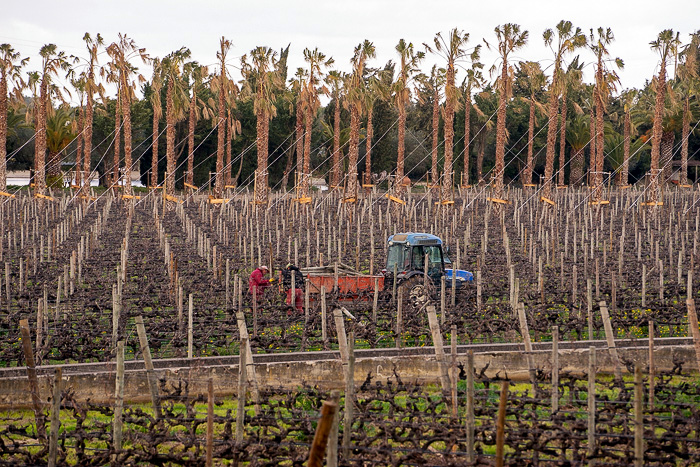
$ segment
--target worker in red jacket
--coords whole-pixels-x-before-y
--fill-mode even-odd
[[[269,287],[274,280],[274,278],[268,279],[263,278],[269,271],[267,266],[263,265],[255,269],[251,274],[249,280],[249,292],[252,296],[255,292],[256,298],[260,298],[264,293],[265,288]]]

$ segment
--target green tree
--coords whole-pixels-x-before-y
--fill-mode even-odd
[[[48,155],[47,170],[47,174],[46,178],[48,187],[53,188],[61,188],[63,185],[63,177],[61,167],[62,156],[61,155],[64,150],[76,137],[77,122],[72,111],[66,103],[51,111],[47,120],[46,131]]]

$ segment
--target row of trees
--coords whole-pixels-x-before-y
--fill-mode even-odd
[[[495,197],[502,197],[505,182],[517,180],[525,186],[542,180],[542,195],[548,198],[554,185],[585,183],[595,186],[594,197],[600,199],[605,172],[614,172],[616,183],[627,186],[630,177],[650,176],[650,198],[657,199],[661,184],[669,177],[676,140],[680,140],[680,184],[686,184],[689,151],[700,147],[691,130],[698,96],[700,33],[691,34],[686,44],[671,30],[662,31],[650,45],[659,55],[659,72],[641,89],[627,89],[617,94],[622,60],[611,55],[614,34],[608,27],[586,33],[565,20],[543,33],[543,41],[553,52],[552,74],[548,77],[538,62],[514,62],[511,57],[528,43],[530,33],[514,23],[495,27],[495,40],[483,44],[499,53],[487,80],[480,60],[481,44],[471,46],[469,34],[458,29],[436,35],[432,43],[417,46],[401,38],[396,47],[397,59],[377,68],[370,66],[376,52],[373,43],[364,40],[355,49],[347,73],[334,68],[335,61],[319,50],[304,49],[305,66],[288,77],[287,62],[289,46],[279,51],[260,46],[240,58],[241,81],[234,81],[227,58],[232,43],[222,36],[214,71],[191,59],[190,49],[182,48],[160,58],[151,57],[128,36],[120,34],[115,42],[107,45],[100,35],[85,34],[86,57],[69,56],[50,43],[40,49],[40,70],[27,72],[28,62],[8,44],[0,44],[0,117],[0,162],[0,189],[5,191],[7,150],[11,150],[10,166],[33,165],[37,193],[62,180],[61,163],[68,160],[75,165],[75,182],[84,192],[95,169],[105,185],[123,184],[126,195],[132,192],[130,170],[140,166],[143,181],[151,186],[162,184],[167,192],[211,182],[218,197],[226,188],[253,183],[257,203],[266,204],[270,186],[288,188],[292,173],[298,198],[308,198],[312,175],[327,177],[331,187],[343,187],[348,198],[356,196],[360,182],[358,172],[364,158],[363,185],[381,181],[376,172],[388,173],[395,196],[402,197],[409,182],[422,177],[439,191],[442,200],[450,200],[454,184],[491,183]],[[595,66],[595,83],[584,83],[582,69],[587,59]],[[148,79],[139,73],[138,65],[150,63],[154,74]],[[428,56],[436,58],[429,74],[419,71]],[[71,90],[56,85],[62,73],[69,79]],[[75,95],[80,104],[72,108],[65,102],[68,95]],[[105,87],[116,88],[116,96],[106,96]],[[104,50],[110,59],[103,64],[98,59]],[[669,64],[674,64],[673,77],[667,77]],[[324,108],[320,96],[330,99]]]

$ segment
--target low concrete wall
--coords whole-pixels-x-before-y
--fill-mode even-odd
[[[285,354],[256,356],[255,369],[260,387],[276,387],[291,389],[305,385],[318,386],[324,389],[342,389],[344,385],[343,367],[337,352],[311,355],[312,360],[301,360],[302,354]],[[236,357],[215,357],[187,360],[161,360],[155,362],[158,379],[169,388],[177,387],[180,382],[188,382],[187,390],[194,395],[206,393],[208,377],[213,378],[216,395],[223,396],[234,394],[237,386],[238,368]],[[434,356],[412,354],[411,349],[401,349],[397,355],[363,358],[361,351],[357,354],[354,377],[357,387],[369,376],[375,381],[386,381],[394,377],[394,371],[404,382],[439,383],[439,367]],[[94,364],[64,366],[64,387],[71,388],[77,400],[110,404],[114,398],[114,365]],[[506,377],[517,380],[526,380],[528,376],[526,355],[522,350],[477,352],[474,356],[476,371],[484,370],[487,377]],[[31,402],[26,372],[22,367],[0,371],[0,407],[28,407]],[[150,402],[145,369],[142,361],[126,362],[124,399],[133,402]],[[675,361],[686,361],[685,370],[695,370],[693,346],[688,345],[667,345],[655,349],[655,363],[658,371],[673,369]],[[562,372],[584,374],[588,366],[588,348],[560,350],[560,368]],[[647,346],[617,348],[621,360],[640,364],[646,369],[648,353]],[[39,372],[40,396],[43,401],[49,396],[53,367],[40,367]],[[549,372],[551,366],[551,352],[547,350],[534,350],[535,367]],[[597,357],[599,373],[613,373],[613,365],[607,350],[598,348]],[[459,353],[458,364],[466,363],[466,354]]]

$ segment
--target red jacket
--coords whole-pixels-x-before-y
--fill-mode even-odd
[[[269,280],[263,278],[263,273],[260,268],[256,268],[250,276],[249,281],[249,293],[253,295],[253,288],[256,287],[256,294],[258,297],[263,295],[265,288],[271,285]]]

